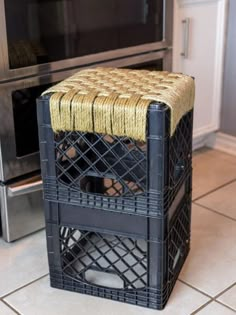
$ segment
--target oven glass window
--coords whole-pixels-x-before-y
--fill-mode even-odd
[[[159,41],[163,40],[163,0],[48,0],[5,0],[6,25],[10,68],[13,69],[71,58],[106,51],[138,45]]]
[[[36,100],[41,94],[44,91],[52,85],[40,85],[42,86],[33,87],[14,91],[12,94],[12,99],[14,120],[14,124],[16,147],[16,156],[19,158],[35,152],[39,151],[38,129],[37,124],[37,119]]]

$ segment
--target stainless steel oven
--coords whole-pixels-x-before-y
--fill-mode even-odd
[[[51,85],[62,80],[85,67],[103,66],[145,68],[160,70],[171,70],[172,53],[171,48],[172,42],[173,0],[21,0],[0,0],[0,28],[1,32],[0,41],[0,191],[1,219],[3,238],[7,241],[11,241],[44,227],[39,156],[36,110],[36,98],[47,88]]]
[[[57,71],[101,62],[138,55],[165,49],[170,49],[172,44],[172,20],[173,0],[49,0],[0,0],[0,80],[3,81]]]

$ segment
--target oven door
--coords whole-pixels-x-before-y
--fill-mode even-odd
[[[73,67],[89,65],[95,63],[144,53],[164,49],[172,45],[173,0],[102,0],[98,1],[90,0],[26,0],[22,1],[16,0],[0,0],[0,81],[56,71]]]

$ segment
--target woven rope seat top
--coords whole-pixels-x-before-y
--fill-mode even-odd
[[[121,136],[125,136],[142,141],[146,141],[146,135],[147,113],[149,105],[154,101],[164,103],[171,108],[171,135],[173,135],[177,125],[183,115],[193,108],[195,87],[194,89],[194,80],[190,77],[182,74],[163,71],[132,70],[128,69],[104,68],[96,68],[83,70],[45,91],[42,95],[50,94],[50,106],[51,124],[54,132],[65,131],[72,131],[93,132],[110,135]]]

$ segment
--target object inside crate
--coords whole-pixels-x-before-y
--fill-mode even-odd
[[[55,135],[56,149],[56,159],[57,177],[60,182],[70,186],[72,188],[76,188],[84,192],[89,192],[101,194],[108,196],[131,196],[141,194],[146,191],[146,144],[143,142],[139,142],[126,137],[106,136],[101,135],[76,132],[69,132],[65,138],[63,134],[63,141],[60,142],[61,134]]]

